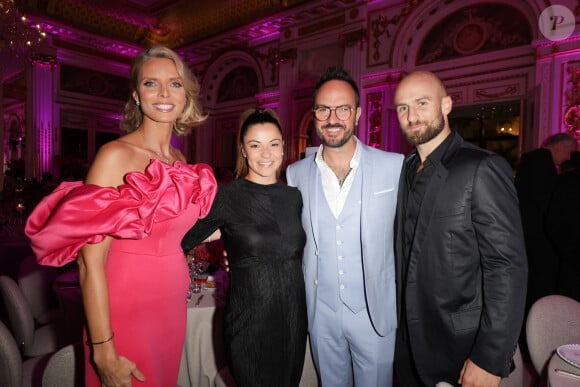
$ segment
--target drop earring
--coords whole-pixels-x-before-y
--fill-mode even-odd
[[[140,106],[140,102],[141,101],[137,100],[135,102],[137,106]]]

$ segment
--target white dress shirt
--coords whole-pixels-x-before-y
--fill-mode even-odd
[[[322,185],[326,199],[331,211],[336,218],[338,218],[343,208],[353,183],[356,172],[360,161],[361,153],[359,145],[359,141],[355,136],[356,146],[354,154],[349,164],[351,169],[341,187],[338,178],[332,170],[324,160],[323,155],[323,145],[320,145],[316,154],[315,161],[321,173],[322,181]]]

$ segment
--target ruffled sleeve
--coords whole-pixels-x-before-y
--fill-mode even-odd
[[[198,218],[203,218],[208,214],[217,190],[217,184],[211,168],[204,164],[189,165],[178,161],[172,166],[153,159],[144,173],[132,172],[126,175],[126,183],[117,187],[105,187],[77,182],[64,182],[41,201],[28,218],[25,228],[25,233],[30,239],[32,249],[41,265],[62,266],[76,259],[79,250],[87,243],[99,243],[107,236],[126,239],[141,239],[148,236],[154,223],[174,218],[191,205],[198,207]]]

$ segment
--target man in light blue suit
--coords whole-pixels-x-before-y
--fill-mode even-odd
[[[322,385],[335,387],[355,385],[361,387],[392,386],[394,349],[396,326],[396,301],[394,255],[394,223],[399,176],[404,155],[385,152],[362,144],[353,134],[361,115],[359,90],[356,83],[343,69],[331,68],[326,71],[316,85],[313,98],[317,132],[322,144],[315,154],[289,166],[286,173],[288,184],[301,190],[304,203],[302,221],[307,237],[303,260],[310,338],[314,360],[320,374]]]

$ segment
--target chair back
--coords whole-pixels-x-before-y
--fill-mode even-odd
[[[7,276],[0,276],[0,291],[5,307],[11,331],[21,353],[26,354],[26,348],[32,345],[34,338],[34,332],[35,328],[34,319],[27,301],[17,284],[13,279]]]
[[[38,263],[34,255],[28,255],[20,264],[17,281],[18,285],[29,304],[33,317],[37,324],[43,325],[56,320],[58,308],[57,302],[52,287],[58,273],[56,268],[47,266],[43,266]]]
[[[526,338],[531,360],[533,365],[539,375],[545,375],[545,369],[550,358],[555,351],[559,346],[573,342],[580,337],[580,303],[571,298],[559,295],[550,295],[537,300],[532,306],[528,314],[526,322]]]
[[[518,344],[514,353],[513,360],[515,368],[508,377],[502,379],[500,383],[500,387],[522,387],[524,384],[524,364],[522,355]]]
[[[84,384],[84,356],[82,343],[70,344],[62,348],[50,356],[43,373],[42,382],[42,387],[82,387]]]
[[[9,329],[0,321],[0,386],[7,387],[22,387],[22,361],[20,352],[17,344]]]

